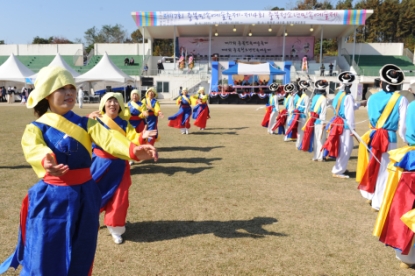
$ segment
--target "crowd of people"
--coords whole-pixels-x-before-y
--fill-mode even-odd
[[[10,104],[14,103],[18,100],[22,103],[20,104],[25,104],[29,95],[33,89],[34,88],[28,87],[21,87],[23,88],[19,92],[16,86],[9,86],[6,88],[5,86],[1,86],[0,89],[0,102],[6,102]],[[16,95],[18,95],[17,99],[16,97]]]
[[[415,148],[415,102],[408,104],[408,100],[397,91],[404,80],[404,74],[398,66],[388,64],[380,70],[380,90],[365,101],[356,102],[350,92],[356,76],[350,72],[339,73],[338,80],[343,86],[331,102],[326,97],[328,82],[324,78],[315,82],[311,97],[306,96],[304,91],[310,87],[308,80],[299,80],[284,86],[285,97],[284,107],[281,111],[275,97],[281,90],[274,89],[275,96],[270,96],[262,126],[267,128],[268,134],[284,134],[284,141],[296,141],[295,149],[314,153],[311,160],[323,162],[329,158],[336,159],[331,173],[334,178],[346,179],[350,177],[347,167],[354,145],[354,137],[359,141],[358,162],[356,173],[359,191],[374,212],[378,212],[373,233],[382,243],[395,249],[397,259],[401,261],[400,267],[407,268],[415,265],[414,235],[415,215],[414,168]],[[366,104],[369,118],[369,130],[361,136],[355,132],[355,110]],[[397,135],[408,145],[397,149]],[[333,119],[327,118],[327,110],[330,105],[334,111]]]

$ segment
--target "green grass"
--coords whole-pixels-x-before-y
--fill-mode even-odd
[[[159,121],[161,140],[155,144],[159,151],[160,159],[158,163],[147,161],[133,166],[131,171],[133,184],[130,190],[130,204],[124,245],[115,245],[104,226],[99,230],[98,245],[94,266],[94,275],[414,275],[414,270],[400,270],[393,249],[386,247],[371,235],[376,216],[359,193],[354,179],[345,180],[332,178],[330,172],[334,162],[312,162],[310,154],[295,150],[293,142],[283,142],[281,136],[269,135],[260,125],[265,109],[256,111],[257,105],[211,105],[211,118],[205,131],[198,131],[193,125],[189,135],[181,135],[180,130],[167,127],[167,119]],[[32,112],[17,104],[12,105],[0,104],[1,127],[0,132],[1,145],[0,174],[2,181],[0,188],[0,261],[5,259],[13,252],[16,242],[20,203],[29,188],[37,179],[23,157],[20,141],[25,125],[33,120]],[[361,134],[368,128],[366,109],[356,111],[357,132]],[[175,113],[178,107],[163,103],[161,107],[166,117]],[[83,109],[74,108],[76,113],[85,114],[97,109],[98,105],[88,105]],[[348,169],[355,173],[356,154],[355,148]],[[17,275],[16,271],[6,275]]]

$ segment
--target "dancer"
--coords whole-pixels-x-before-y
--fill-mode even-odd
[[[281,110],[278,115],[276,121],[277,121],[275,126],[273,130],[274,132],[278,127],[278,131],[277,134],[281,134],[284,135],[284,140],[287,139],[285,135],[286,133],[285,128],[286,130],[286,126],[288,114],[289,104],[292,96],[291,93],[293,91],[285,91],[284,87],[280,85],[279,90],[282,90],[285,95],[283,102],[284,109]]]
[[[405,123],[406,111],[408,102],[406,98],[395,92],[404,79],[404,74],[400,68],[389,63],[380,69],[380,84],[383,89],[372,95],[368,101],[368,112],[371,129],[361,137],[363,142],[359,146],[358,161],[356,173],[356,180],[359,184],[358,187],[363,197],[370,201],[374,211],[379,210],[381,205],[386,182],[388,174],[387,166],[389,162],[389,155],[387,151],[397,148],[397,139],[396,130],[405,143]],[[370,161],[367,145],[370,145]]]
[[[276,119],[279,113],[279,105],[278,98],[279,90],[278,91],[279,85],[280,84],[274,83],[270,85],[270,90],[273,91],[273,95],[269,93],[269,100],[266,107],[266,111],[265,115],[261,124],[263,127],[267,127],[267,130],[268,134],[275,134],[274,132],[275,126],[277,122]]]
[[[210,111],[207,103],[208,101],[208,95],[205,94],[205,89],[201,85],[198,90],[196,95],[191,96],[192,104],[193,105],[197,104],[196,105],[193,109],[193,113],[194,125],[198,127],[199,127],[200,130],[205,130],[206,126],[207,120],[210,119]]]
[[[291,107],[293,115],[289,124],[290,126],[286,133],[292,133],[290,132],[296,133],[296,148],[299,149],[303,138],[303,127],[305,123],[306,119],[306,114],[308,113],[309,99],[305,92],[310,85],[307,80],[302,80],[298,81],[299,89],[297,93],[295,93],[294,99],[292,102],[293,106]]]
[[[189,134],[189,130],[191,126],[190,123],[190,118],[192,114],[192,110],[190,106],[191,102],[188,96],[188,90],[185,86],[182,90],[182,95],[178,97],[177,101],[175,102],[180,106],[178,112],[172,116],[168,117],[169,122],[168,125],[170,127],[177,128],[181,129],[181,134]]]
[[[102,195],[101,212],[105,211],[104,222],[112,236],[113,240],[116,244],[121,244],[123,240],[121,235],[125,233],[125,225],[128,207],[129,206],[128,191],[131,184],[130,168],[128,162],[113,155],[94,144],[91,170],[92,178],[95,180]],[[106,128],[118,133],[124,136],[134,144],[139,145],[141,135],[136,132],[134,127],[129,123],[118,115],[124,111],[123,98],[121,93],[107,92],[101,100],[99,107],[99,113],[92,116],[102,125]]]
[[[334,116],[330,121],[328,128],[329,135],[323,147],[327,152],[330,157],[336,158],[336,162],[332,169],[332,176],[338,178],[349,178],[349,175],[345,174],[347,167],[354,145],[353,136],[352,132],[355,127],[355,118],[354,111],[360,107],[366,105],[366,100],[356,104],[350,90],[355,78],[352,72],[345,71],[338,76],[338,80],[344,85],[343,89],[338,92],[333,101]]]
[[[284,92],[290,95],[285,99],[284,106],[286,107],[287,113],[287,124],[285,134],[284,141],[295,141],[297,138],[297,129],[293,127],[290,126],[296,123],[293,120],[294,116],[293,112],[299,98],[298,95],[293,94],[297,91],[295,86],[293,83],[289,83],[284,86]]]
[[[135,146],[122,135],[111,133],[95,121],[76,115],[72,110],[76,103],[76,92],[75,82],[70,72],[60,67],[44,67],[39,72],[35,82],[35,88],[29,95],[27,107],[34,109],[37,120],[26,126],[22,139],[23,152],[27,161],[33,168],[40,180],[28,190],[28,194],[23,201],[21,210],[18,243],[15,251],[0,267],[0,274],[5,272],[10,267],[22,266],[21,275],[87,275],[91,273],[96,248],[99,222],[99,212],[101,200],[100,192],[90,173],[92,140],[107,151],[120,158],[141,160],[150,159],[158,160],[155,148],[149,145]]]
[[[405,137],[408,145],[401,148],[389,151],[389,156],[390,162],[387,169],[389,174],[383,198],[383,202],[380,209],[373,232],[373,235],[378,237],[381,242],[395,249],[396,258],[401,261],[400,268],[407,268],[415,266],[414,234],[415,230],[414,226],[415,224],[415,189],[414,185],[415,167],[413,162],[410,161],[415,159],[415,119],[415,102],[408,104],[406,120],[406,130]]]
[[[326,138],[326,134],[324,130],[325,126],[326,115],[327,109],[327,101],[325,96],[328,85],[327,80],[319,80],[315,82],[315,94],[312,100],[310,111],[310,116],[305,125],[304,130],[304,137],[301,143],[300,150],[312,152],[314,150],[312,161],[324,161],[323,157],[322,148],[324,142]]]
[[[128,101],[128,107],[130,115],[129,120],[130,124],[134,127],[137,133],[141,133],[145,129],[146,123],[145,118],[147,114],[146,110],[146,106],[141,103],[140,99],[140,95],[137,89],[135,89],[131,91],[131,99],[129,103]]]
[[[162,118],[164,117],[162,112],[161,112],[159,103],[157,100],[157,93],[154,87],[150,87],[146,92],[145,97],[146,98],[142,100],[142,103],[145,107],[148,113],[148,115],[146,119],[147,125],[147,130],[154,130],[156,131],[154,135],[153,134],[149,137],[147,139],[147,143],[154,145],[154,143],[160,139],[158,131],[158,118]]]

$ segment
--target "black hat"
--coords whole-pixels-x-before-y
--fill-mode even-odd
[[[310,85],[309,81],[305,80],[300,80],[299,79],[298,84],[301,89],[306,89],[310,87]]]
[[[284,86],[284,91],[287,93],[291,93],[295,91],[295,87],[293,83],[289,83]]]
[[[325,89],[327,88],[329,84],[327,80],[323,79],[321,79],[315,82],[315,88],[318,89]]]
[[[275,92],[276,90],[277,92],[280,85],[277,83],[273,83],[269,85],[269,90]]]
[[[381,81],[387,83],[387,84],[396,86],[401,84],[404,80],[405,78],[404,74],[401,69],[397,66],[392,64],[387,64],[381,68],[379,72]]]
[[[339,74],[338,79],[341,83],[347,86],[353,85],[352,84],[355,80],[356,79],[354,74],[353,73],[349,71],[346,71]]]

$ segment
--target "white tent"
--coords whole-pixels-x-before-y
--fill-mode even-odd
[[[57,53],[55,57],[52,61],[48,66],[54,66],[61,67],[65,69],[71,73],[74,78],[79,76],[81,74],[77,72],[65,62],[59,53]]]
[[[77,83],[85,82],[102,81],[109,81],[123,83],[132,82],[136,81],[133,78],[126,74],[121,70],[111,61],[106,52],[105,53],[99,62],[99,63],[95,65],[92,69],[85,73],[75,78]]]
[[[24,65],[15,57],[13,53],[12,53],[8,59],[0,66],[0,81],[11,81],[23,83],[26,83],[26,78],[29,78],[34,75],[34,72],[32,71]]]

